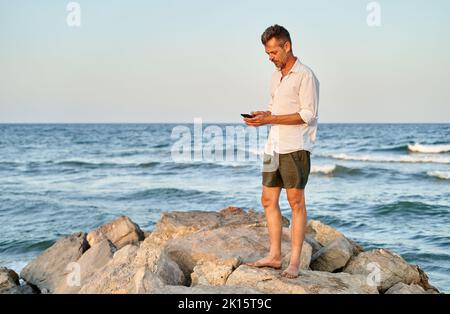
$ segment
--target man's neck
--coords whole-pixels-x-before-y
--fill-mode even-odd
[[[285,66],[281,69],[282,75],[283,76],[287,75],[292,68],[296,61],[297,61],[297,57],[293,56],[295,55],[290,55],[288,58],[288,59]]]

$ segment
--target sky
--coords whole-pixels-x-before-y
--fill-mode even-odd
[[[80,27],[67,24],[69,1],[52,1],[0,0],[0,123],[127,123],[192,122],[196,117],[211,123],[241,122],[240,113],[267,109],[270,77],[275,68],[266,55],[259,39],[265,28],[276,23],[285,26],[291,34],[294,54],[314,71],[320,82],[319,123],[450,123],[450,0],[390,0],[376,1],[380,9],[380,26],[368,25],[368,15],[376,14],[367,0],[332,0],[296,1],[234,0],[225,1],[203,0],[165,0],[155,1],[79,0]]]

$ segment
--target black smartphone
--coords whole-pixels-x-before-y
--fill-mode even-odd
[[[253,118],[254,116],[255,115],[247,114],[241,114],[242,117],[247,118]]]

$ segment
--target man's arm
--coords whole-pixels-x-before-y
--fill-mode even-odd
[[[280,115],[272,115],[268,116],[268,120],[270,124],[277,124],[290,125],[303,124],[305,123],[299,113],[292,113],[294,114]]]
[[[284,115],[272,115],[270,111],[264,112],[260,111],[256,112],[256,116],[253,118],[245,118],[244,120],[248,126],[259,126],[267,124],[273,124],[294,125],[301,124],[305,123],[301,117],[299,113],[296,113]]]
[[[266,124],[294,125],[301,124],[312,124],[316,119],[318,109],[319,95],[319,83],[312,73],[307,73],[302,81],[299,93],[300,107],[300,111],[295,113],[283,115],[272,115],[270,111],[262,112],[263,111],[255,112],[257,117],[244,119],[247,125],[252,126],[260,126]]]

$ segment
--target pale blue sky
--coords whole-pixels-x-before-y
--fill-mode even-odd
[[[259,37],[266,27],[275,23],[283,25],[290,31],[295,55],[314,70],[321,83],[319,122],[450,122],[450,0],[387,0],[381,1],[381,27],[369,27],[366,22],[368,1],[361,0],[269,1],[254,0],[216,1],[210,0],[117,1],[81,0],[81,28],[69,28],[66,23],[68,1],[48,1],[0,0],[0,123],[9,122],[193,122],[194,117],[201,117],[206,122],[239,122],[241,112],[267,108],[269,79],[275,67],[268,61]]]

